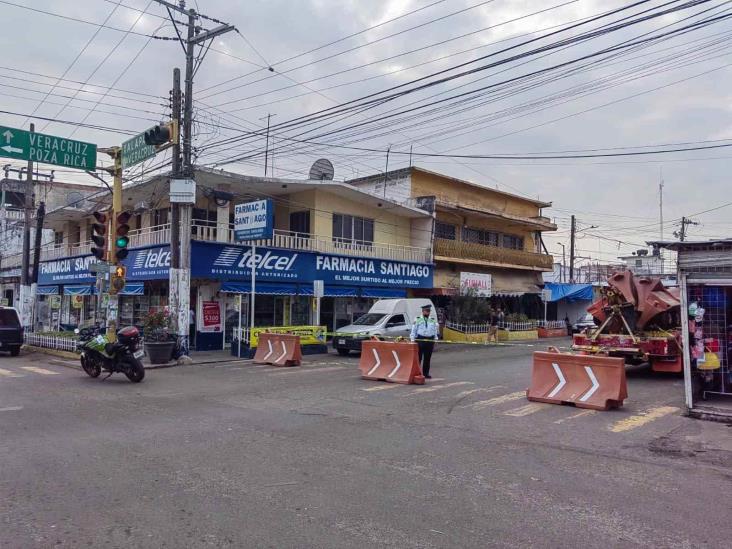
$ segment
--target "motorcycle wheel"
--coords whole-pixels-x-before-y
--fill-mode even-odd
[[[101,373],[101,368],[98,363],[90,358],[84,355],[83,354],[80,358],[82,368],[89,377],[94,378],[98,377]]]
[[[131,358],[126,359],[126,365],[124,371],[129,380],[135,383],[139,383],[144,379],[145,375],[145,371],[143,366],[141,362],[133,357],[129,357]]]

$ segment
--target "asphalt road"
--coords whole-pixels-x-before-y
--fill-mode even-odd
[[[638,368],[629,371],[629,399],[622,410],[595,413],[564,406],[529,403],[523,395],[530,375],[530,347],[484,347],[442,347],[434,356],[432,381],[426,386],[405,386],[360,380],[356,357],[307,357],[302,367],[282,369],[243,362],[148,371],[144,383],[134,385],[120,375],[94,380],[46,355],[0,356],[0,548],[44,547],[270,547],[274,548],[415,547],[729,547],[732,531],[732,427],[682,417],[682,380]]]

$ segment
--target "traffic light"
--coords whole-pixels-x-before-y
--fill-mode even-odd
[[[124,289],[125,285],[126,268],[124,266],[118,265],[112,274],[110,284],[110,294],[114,295],[120,292]]]
[[[125,259],[129,253],[128,247],[129,243],[129,237],[127,236],[130,230],[130,227],[128,223],[131,217],[131,212],[123,211],[117,215],[116,219],[115,250],[115,262],[118,263]]]
[[[160,146],[169,143],[179,143],[178,121],[172,120],[166,124],[162,124],[155,126],[144,133],[144,140],[147,145]]]
[[[93,213],[96,223],[92,223],[92,232],[91,239],[94,245],[91,248],[92,255],[101,261],[105,261],[107,253],[107,242],[106,238],[107,228],[107,216],[103,213],[98,211]]]

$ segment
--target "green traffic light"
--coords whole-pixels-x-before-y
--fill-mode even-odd
[[[129,242],[129,238],[125,236],[118,236],[116,240],[116,247],[119,248],[125,248],[128,246]]]

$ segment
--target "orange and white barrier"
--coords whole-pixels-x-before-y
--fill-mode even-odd
[[[567,404],[582,408],[601,410],[620,407],[627,396],[627,390],[624,358],[560,353],[556,350],[552,352],[534,352],[531,384],[527,392],[527,400],[557,404]]]
[[[424,384],[425,379],[421,371],[418,358],[418,348],[417,343],[369,340],[363,342],[359,365],[363,379],[383,381],[406,384]]]
[[[299,336],[296,335],[264,332],[259,334],[257,349],[253,361],[258,364],[269,364],[279,366],[300,366],[302,359],[302,355]]]

